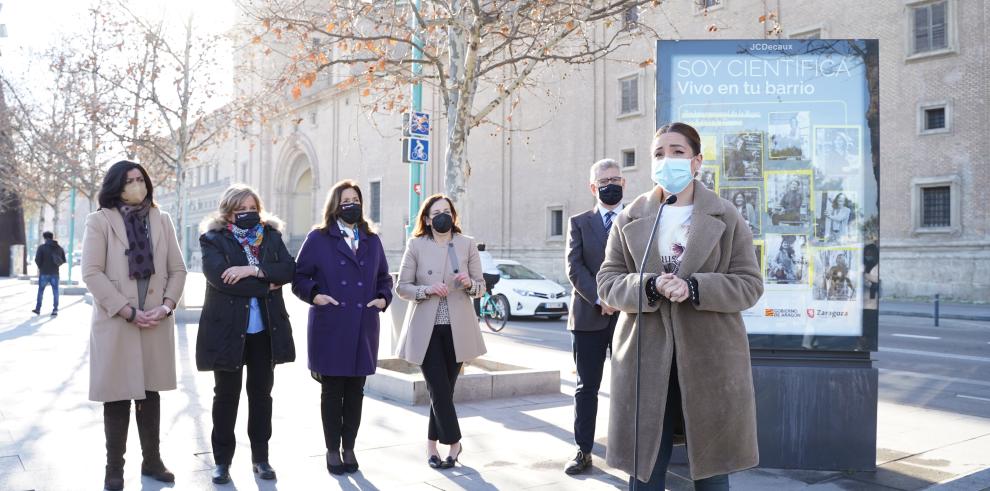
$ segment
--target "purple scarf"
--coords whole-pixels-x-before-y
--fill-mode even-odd
[[[152,247],[150,236],[150,230],[147,219],[151,206],[151,201],[147,200],[136,206],[131,206],[123,204],[118,205],[118,209],[123,217],[129,247],[125,253],[128,258],[129,279],[143,279],[152,276],[155,272]]]

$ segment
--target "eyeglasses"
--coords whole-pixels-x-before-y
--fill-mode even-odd
[[[615,177],[598,179],[595,183],[599,186],[605,186],[611,184],[622,184],[623,179],[620,175]]]

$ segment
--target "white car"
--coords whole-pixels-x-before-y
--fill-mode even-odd
[[[493,289],[492,294],[496,300],[508,306],[509,315],[520,316],[535,316],[559,319],[568,313],[570,294],[563,286],[539,274],[516,261],[496,259],[493,265],[502,276]]]

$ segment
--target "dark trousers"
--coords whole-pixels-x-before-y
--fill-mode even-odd
[[[677,376],[676,357],[672,362],[668,393],[664,414],[659,455],[648,482],[639,481],[633,486],[634,475],[630,477],[630,487],[638,491],[665,491],[665,479],[673,448],[673,439],[675,428],[682,415],[681,396]],[[729,479],[727,474],[722,474],[699,480],[694,481],[694,490],[699,491],[729,491]]]
[[[456,361],[453,338],[450,325],[435,325],[432,334],[421,369],[431,398],[431,407],[429,419],[428,439],[449,445],[460,441],[461,434],[453,401],[453,393],[457,378],[462,364]]]
[[[40,311],[42,305],[45,288],[50,285],[53,292],[54,302],[53,311],[57,311],[59,303],[59,274],[52,275],[40,274],[39,279],[36,306],[35,310]]]
[[[608,328],[597,331],[571,331],[572,337],[572,352],[576,368],[577,377],[574,398],[574,436],[575,442],[583,454],[591,454],[594,443],[598,405],[598,395],[603,374],[603,369],[607,354],[610,349],[614,330],[614,324]]]
[[[272,400],[271,395],[274,379],[274,368],[272,362],[270,335],[267,330],[254,334],[247,334],[244,350],[244,364],[247,368],[248,430],[252,453],[252,462],[268,462],[268,444],[272,431]],[[212,413],[213,429],[211,437],[215,463],[230,465],[234,454],[236,441],[234,434],[244,368],[233,371],[214,371],[215,383]]]
[[[354,449],[361,418],[366,376],[320,376],[320,382],[322,387],[321,400],[321,411],[326,448],[331,451],[342,449]]]

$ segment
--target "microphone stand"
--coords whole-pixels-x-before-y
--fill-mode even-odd
[[[643,300],[645,288],[643,281],[647,260],[652,249],[657,229],[664,209],[667,205],[675,203],[677,199],[677,195],[670,195],[661,205],[651,231],[650,237],[643,255],[639,272],[638,313],[636,323],[637,339],[636,362],[636,375],[634,433],[634,447],[633,490],[638,490],[640,482],[638,478],[639,444],[640,398],[641,387],[640,376],[641,368],[642,334]]]

